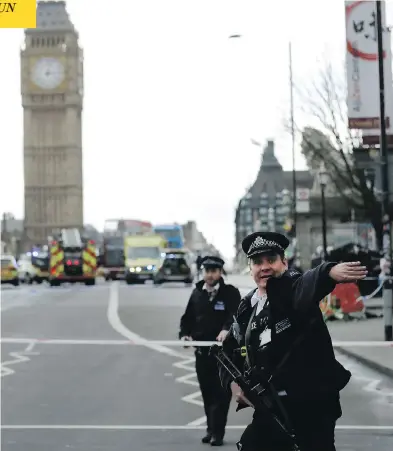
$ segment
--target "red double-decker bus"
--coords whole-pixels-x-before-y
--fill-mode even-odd
[[[104,228],[104,234],[107,233],[119,232],[124,234],[126,236],[132,235],[147,234],[153,233],[153,226],[151,222],[142,220],[134,219],[110,219],[105,221]]]

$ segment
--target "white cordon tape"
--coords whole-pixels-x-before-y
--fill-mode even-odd
[[[149,340],[141,339],[140,341],[120,340],[104,340],[94,339],[90,340],[76,339],[44,339],[22,338],[1,338],[0,343],[17,344],[41,344],[74,345],[138,345],[142,346],[159,345],[190,348],[191,347],[209,347],[213,345],[217,345],[221,346],[222,342],[210,341],[196,341],[174,340]],[[374,347],[393,348],[393,342],[379,341],[333,341],[333,346],[338,347]]]
[[[371,294],[364,296],[361,295],[361,296],[356,299],[356,302],[360,302],[361,301],[365,302],[375,297],[378,293],[383,287],[384,286],[384,282],[382,282]]]
[[[208,341],[172,341],[166,340],[158,341],[152,340],[148,340],[143,343],[135,343],[138,344],[149,344],[169,346],[194,347],[208,347],[214,345],[222,345],[222,342]],[[393,347],[393,342],[375,341],[365,342],[357,341],[333,341],[333,346],[338,347]]]

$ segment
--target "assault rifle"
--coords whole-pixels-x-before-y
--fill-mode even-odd
[[[235,365],[224,351],[221,346],[213,345],[210,349],[210,354],[214,356],[219,363],[225,369],[232,379],[240,388],[243,392],[245,397],[249,400],[256,410],[263,411],[272,420],[272,424],[276,427],[277,431],[286,437],[293,451],[301,451],[296,442],[295,436],[290,425],[288,417],[285,410],[273,385],[267,378],[263,378],[266,387],[259,382],[255,382],[255,377],[246,378]],[[282,420],[278,417],[277,412],[281,414]]]

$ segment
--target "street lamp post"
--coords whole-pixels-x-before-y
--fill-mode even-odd
[[[292,44],[290,41],[289,46],[289,57],[290,89],[290,106],[291,126],[292,148],[292,188],[293,192],[292,197],[292,218],[293,224],[292,235],[296,240],[297,234],[297,182],[295,160],[295,137],[294,114],[293,77],[292,58]]]
[[[369,191],[375,195],[375,180],[376,172],[374,167],[368,167],[364,169],[364,176],[366,184],[366,185]],[[367,251],[369,248],[369,232],[367,229],[366,246]]]
[[[322,219],[322,228],[323,250],[323,258],[325,262],[327,258],[327,233],[326,210],[326,206],[325,191],[328,181],[328,175],[325,168],[325,166],[322,162],[319,172],[319,180],[321,191],[321,201],[322,215],[321,213]]]
[[[393,341],[393,262],[392,235],[391,230],[392,224],[392,219],[390,215],[389,196],[388,152],[386,129],[385,100],[384,60],[382,18],[382,6],[380,1],[376,1],[377,43],[378,41],[378,66],[379,84],[380,116],[380,148],[381,170],[382,198],[382,215],[385,228],[384,232],[386,236],[386,253],[387,260],[390,260],[390,265],[384,285],[383,289],[384,319],[384,329],[385,341]]]

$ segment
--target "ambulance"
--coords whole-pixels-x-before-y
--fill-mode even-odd
[[[147,280],[153,280],[156,273],[162,265],[165,255],[165,248],[167,244],[166,240],[159,235],[138,235],[126,237],[124,242],[125,264],[126,268],[125,275],[126,284],[143,283]]]

